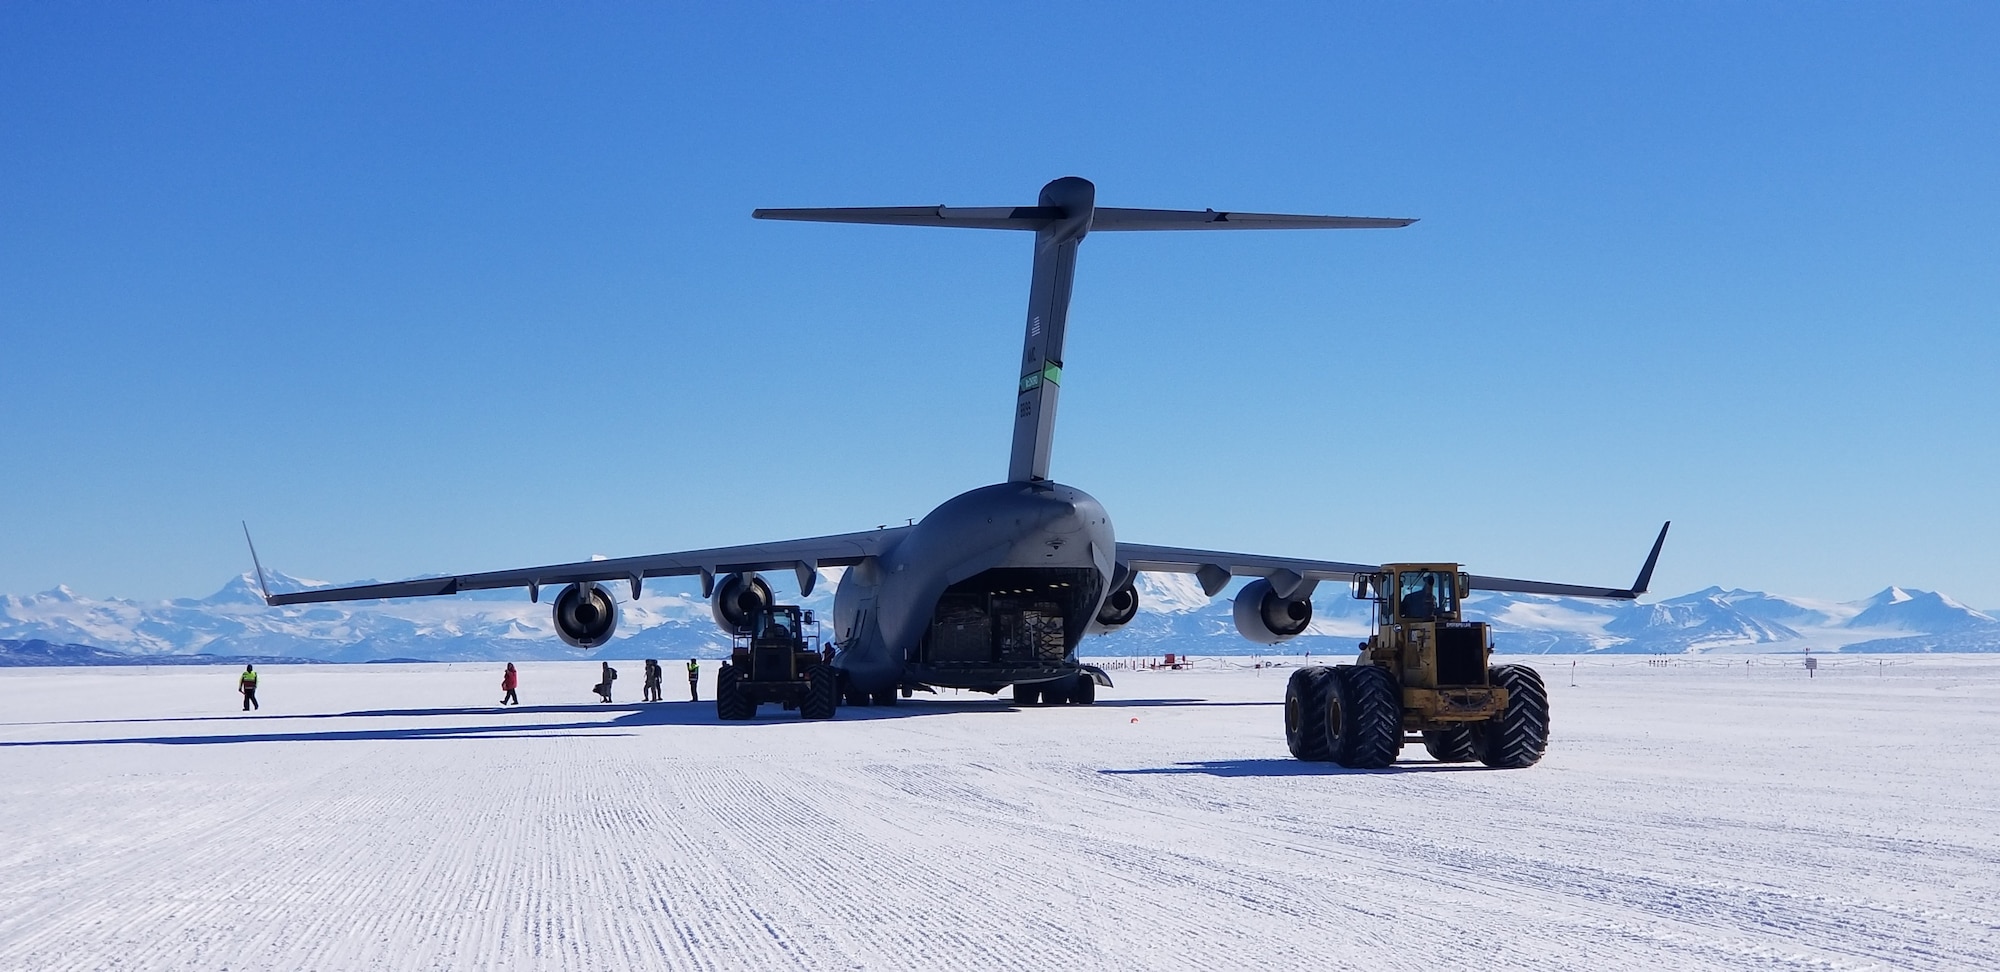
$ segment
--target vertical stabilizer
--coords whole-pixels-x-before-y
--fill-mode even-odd
[[[1048,183],[1040,193],[1038,208],[1062,214],[1037,230],[1008,476],[1009,482],[1048,480],[1055,419],[1062,378],[1063,348],[1078,246],[1090,228],[1094,211],[1094,186],[1083,178],[1067,177]]]

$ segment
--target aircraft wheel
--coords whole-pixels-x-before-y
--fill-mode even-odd
[[[1044,704],[1051,705],[1066,705],[1072,701],[1072,684],[1068,684],[1066,679],[1057,679],[1041,683],[1041,692]]]
[[[741,721],[753,718],[757,707],[755,703],[744,698],[738,688],[738,675],[732,664],[724,664],[717,669],[715,699],[718,719],[726,721]]]
[[[830,719],[835,715],[839,694],[839,674],[831,667],[824,664],[812,667],[808,672],[809,690],[799,708],[802,719]]]
[[[1461,763],[1476,760],[1478,753],[1471,728],[1467,726],[1456,726],[1445,729],[1423,731],[1423,743],[1426,751],[1440,763]]]
[[[1545,753],[1550,726],[1550,708],[1545,686],[1536,670],[1524,665],[1500,665],[1489,669],[1489,682],[1508,691],[1508,702],[1503,711],[1484,722],[1475,724],[1472,732],[1479,761],[1492,768],[1523,768],[1534,765]]]
[[[1306,761],[1327,761],[1330,757],[1328,734],[1326,730],[1329,688],[1332,677],[1331,670],[1324,666],[1309,666],[1293,671],[1287,686],[1284,709],[1285,732],[1288,748],[1294,757]]]
[[[898,693],[894,686],[873,694],[873,704],[879,706],[895,706],[898,701]]]
[[[1070,700],[1072,704],[1085,705],[1092,705],[1095,701],[1095,690],[1097,686],[1090,674],[1086,672],[1079,672],[1076,677],[1075,685],[1071,692]]]
[[[1041,695],[1041,688],[1038,684],[1016,683],[1012,687],[1012,701],[1015,706],[1032,706],[1039,703]]]
[[[1359,769],[1378,769],[1391,765],[1399,754],[1403,742],[1401,690],[1396,680],[1386,669],[1371,664],[1335,667],[1327,719],[1327,735],[1330,758],[1342,766]]]

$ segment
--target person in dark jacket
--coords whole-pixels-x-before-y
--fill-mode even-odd
[[[644,701],[651,702],[661,701],[663,697],[663,668],[656,659],[646,659],[645,663],[644,678]]]
[[[258,675],[254,670],[254,665],[247,665],[239,680],[239,691],[243,699],[242,711],[249,711],[255,708],[261,709],[256,697],[256,693],[258,682]]]
[[[504,694],[500,704],[505,705],[509,704],[518,705],[519,701],[517,695],[518,675],[514,664],[508,663],[502,678],[501,685]]]
[[[605,661],[602,665],[602,674],[601,681],[592,689],[600,696],[601,702],[608,703],[612,702],[612,684],[617,677],[617,670],[611,666]]]
[[[1404,618],[1415,620],[1430,620],[1438,613],[1437,582],[1435,575],[1426,572],[1423,576],[1422,588],[1403,594],[1401,602],[1401,613]]]

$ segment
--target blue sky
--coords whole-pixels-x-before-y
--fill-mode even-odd
[[[1079,263],[1054,472],[1104,500],[1122,539],[1357,560],[1455,559],[1484,572],[1588,583],[1626,583],[1662,518],[1677,522],[1655,589],[1673,595],[1712,583],[1847,600],[1896,582],[2000,607],[1993,484],[1999,475],[2000,9],[1988,4],[1484,4],[1235,6],[406,4],[0,5],[0,442],[0,591],[156,597],[206,594],[245,565],[236,521],[248,518],[270,566],[329,581],[483,569],[846,531],[918,517],[953,493],[1003,478],[1029,255],[1026,235],[752,222],[754,206],[1024,204],[1057,175],[1092,178],[1102,204],[1422,217],[1404,231],[1103,235],[1086,240]]]

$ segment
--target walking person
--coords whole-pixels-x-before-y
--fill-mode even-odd
[[[663,668],[656,659],[646,659],[645,663],[644,684],[644,700],[648,702],[663,701]]]
[[[698,702],[699,665],[695,658],[690,658],[686,664],[690,695],[690,702]]]
[[[601,682],[593,689],[600,697],[602,703],[612,703],[612,684],[617,677],[617,670],[607,662],[602,663]]]
[[[517,694],[518,676],[514,663],[508,663],[502,678],[501,685],[504,694],[500,704],[505,705],[512,704],[518,706],[519,702]]]
[[[245,669],[239,679],[239,691],[243,699],[242,711],[249,711],[255,708],[261,709],[256,697],[258,681],[258,675],[254,670],[254,665],[246,664]]]

